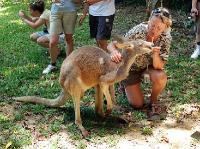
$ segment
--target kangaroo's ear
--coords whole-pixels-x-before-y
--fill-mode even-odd
[[[114,40],[118,42],[119,43],[123,43],[129,40],[125,37],[120,35],[115,34],[113,35],[112,35]]]

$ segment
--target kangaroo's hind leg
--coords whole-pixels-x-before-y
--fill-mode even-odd
[[[107,104],[107,106],[106,115],[110,114],[112,111],[113,106],[110,93],[109,90],[109,85],[105,83],[101,83],[100,86],[101,89],[106,98]]]
[[[96,87],[95,85],[95,110],[96,114],[97,114],[102,117],[104,117],[103,102],[103,93],[101,89],[99,83]]]
[[[84,91],[81,87],[80,81],[79,81],[74,77],[75,78],[71,78],[68,82],[66,82],[65,86],[71,95],[73,99],[74,103],[75,117],[75,124],[77,125],[81,132],[84,137],[86,137],[90,134],[89,133],[82,125],[82,123],[80,111],[80,101],[82,96],[84,92]]]
[[[75,124],[77,125],[81,132],[83,136],[84,137],[85,137],[89,136],[89,132],[83,127],[81,118],[80,109],[80,101],[82,93],[81,91],[76,91],[73,95],[74,103],[75,117]]]
[[[115,90],[114,85],[115,84],[113,84],[109,86],[109,90],[111,97],[112,102],[115,104],[116,104]]]

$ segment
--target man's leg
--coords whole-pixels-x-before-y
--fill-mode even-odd
[[[51,59],[51,64],[55,64],[57,59],[57,57],[59,53],[58,47],[57,47],[59,39],[59,35],[55,34],[52,34],[51,37],[49,47],[50,48],[49,51]]]
[[[125,89],[126,95],[130,104],[135,108],[142,108],[142,107],[144,103],[144,96],[141,89],[140,84],[141,83],[135,83],[137,84],[127,86]]]
[[[73,34],[75,30],[75,28],[77,17],[77,12],[65,12],[63,15],[62,21],[64,33],[65,33],[65,38],[67,46],[66,52],[66,56],[70,56],[69,55],[73,50],[74,43],[73,42]]]
[[[200,54],[200,15],[195,16],[196,18],[196,47],[192,55],[191,56],[192,59],[197,59]],[[197,6],[199,11],[197,12],[200,13],[200,3],[199,1]]]
[[[153,69],[149,70],[149,73],[152,84],[152,89],[151,98],[150,96],[151,102],[152,104],[157,103],[157,99],[158,97],[165,87],[167,82],[167,77],[166,73],[162,70],[158,70]]]
[[[97,24],[98,22],[97,29],[96,38],[97,44],[98,46],[106,51],[107,51],[108,39],[110,39],[113,25],[114,17],[114,15],[110,15],[112,16],[101,16],[97,17]]]
[[[106,40],[101,39],[103,40],[96,40],[97,44],[97,46],[101,48],[107,52],[108,50],[107,51],[108,41]]]
[[[58,45],[59,35],[55,34],[52,34],[51,37],[49,45],[49,50],[51,61],[51,63],[43,70],[43,74],[48,74],[48,73],[53,71],[56,70],[56,62],[59,52],[59,50],[57,46]]]
[[[73,50],[73,43],[74,45],[73,40],[73,34],[65,34],[66,44],[67,42],[66,56],[70,56],[69,55]]]

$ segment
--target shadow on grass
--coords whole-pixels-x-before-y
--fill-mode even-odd
[[[67,131],[67,133],[73,141],[82,139],[82,135],[77,127],[74,122],[75,120],[74,114],[75,115],[74,109],[72,101],[66,103],[65,107],[57,108],[50,108],[43,105],[35,104],[22,103],[16,102],[11,99],[7,99],[7,101],[5,97],[1,102],[3,107],[8,109],[13,108],[13,113],[9,117],[11,125],[7,128],[3,128],[2,132],[4,132],[3,137],[7,139],[3,140],[10,140],[13,142],[13,146],[16,147],[22,146],[30,143],[31,142],[25,142],[21,144],[19,142],[20,138],[23,140],[27,140],[27,137],[22,134],[15,136],[14,130],[17,130],[12,126],[14,125],[19,127],[25,131],[32,137],[37,140],[37,136],[32,135],[36,132],[43,136],[47,139],[53,135],[58,133],[62,131]],[[114,135],[118,135],[119,136],[125,133],[125,129],[127,128],[128,124],[123,120],[118,117],[118,113],[113,113],[113,115],[105,118],[101,118],[95,114],[94,106],[89,106],[81,105],[81,116],[83,123],[84,127],[91,132],[91,138],[93,139],[97,138],[101,138]],[[91,99],[90,94],[93,94],[93,90],[87,91],[87,97]],[[15,139],[11,138],[10,137],[12,133],[15,137]],[[3,125],[7,126],[7,122],[3,122]],[[4,116],[8,114],[4,110]],[[5,141],[1,144],[5,145],[6,143]],[[7,129],[9,129],[9,133],[8,134]],[[31,139],[29,136],[29,141],[31,141]],[[84,99],[85,101],[90,99]]]

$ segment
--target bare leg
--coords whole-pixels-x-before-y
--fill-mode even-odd
[[[98,47],[99,47],[106,51],[107,52],[108,51],[107,48],[108,44],[107,40],[96,40]]]
[[[35,33],[33,33],[30,35],[30,39],[35,42],[37,42],[37,39],[40,37]]]
[[[131,85],[126,87],[125,89],[128,100],[131,105],[135,108],[141,108],[143,106],[144,100],[144,96],[141,89],[140,84],[141,83],[136,83],[138,84]]]
[[[49,48],[49,40],[46,36],[42,36],[37,39],[37,43],[43,47],[48,48]]]
[[[73,40],[73,34],[65,34],[66,43],[67,43],[66,55],[68,56],[73,50],[73,45],[74,47]]]
[[[56,63],[57,58],[59,53],[59,50],[57,46],[59,38],[59,35],[55,34],[52,34],[51,37],[49,47],[50,47],[49,51],[51,59],[51,63]]]
[[[167,76],[163,70],[156,70],[153,69],[149,70],[149,72],[150,78],[152,82],[152,88],[151,99],[151,103],[157,103],[157,98],[163,90],[165,88],[167,81]]]

